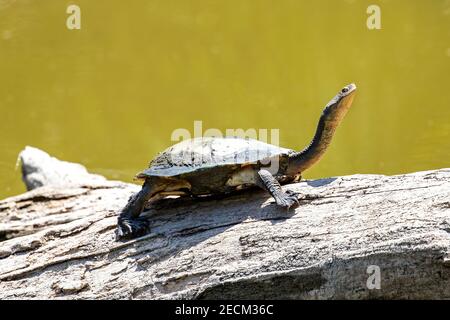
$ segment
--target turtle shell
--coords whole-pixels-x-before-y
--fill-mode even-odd
[[[168,177],[177,176],[201,170],[223,166],[243,165],[261,162],[279,156],[286,156],[295,151],[280,147],[249,138],[229,137],[218,138],[214,137],[202,137],[182,141],[170,147],[156,156],[150,163],[149,168],[141,172],[136,177],[142,179],[153,176]]]

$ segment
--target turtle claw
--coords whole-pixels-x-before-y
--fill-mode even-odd
[[[292,195],[297,197],[299,194],[296,192],[290,189],[289,189],[285,191],[286,194],[290,196]]]
[[[298,193],[295,192],[291,190],[286,190],[286,192],[285,192],[275,199],[277,204],[280,206],[289,210],[294,204],[299,205],[298,197]]]
[[[128,219],[130,218],[121,219],[119,218],[118,222],[118,226],[116,232],[116,236],[117,240],[128,239],[136,238],[145,234],[149,231],[149,224],[147,220],[142,218]]]

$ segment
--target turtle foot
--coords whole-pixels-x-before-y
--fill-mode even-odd
[[[128,218],[122,219],[124,218],[118,218],[118,224],[116,232],[116,239],[119,240],[132,239],[144,235],[150,231],[149,224],[147,220],[142,218],[133,218],[135,219]]]
[[[286,192],[282,193],[280,193],[275,199],[278,206],[288,209],[287,210],[294,205],[294,204],[299,205],[299,203],[298,198],[299,194],[291,190],[287,190]]]

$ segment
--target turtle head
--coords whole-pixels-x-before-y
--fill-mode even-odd
[[[343,118],[349,109],[352,104],[356,90],[356,85],[352,83],[342,88],[334,98],[328,103],[323,111],[323,115],[325,119],[331,121],[337,125]]]
[[[316,132],[310,144],[303,150],[290,156],[289,163],[289,167],[287,173],[293,175],[297,173],[302,172],[310,167],[320,159],[330,144],[336,129],[339,125],[350,107],[352,103],[356,89],[356,85],[352,83],[341,89],[336,96],[332,98],[325,107],[319,120]]]

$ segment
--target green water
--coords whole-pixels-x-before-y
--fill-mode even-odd
[[[312,136],[322,108],[344,84],[356,82],[358,90],[353,106],[339,129],[327,154],[315,167],[304,173],[305,179],[359,173],[395,174],[450,166],[450,2],[437,0],[345,1],[256,0],[176,1],[109,1],[0,0],[0,198],[24,192],[20,174],[15,168],[17,154],[27,145],[39,147],[59,158],[84,164],[89,170],[111,178],[129,181],[159,151],[172,144],[171,133],[178,128],[193,130],[194,120],[203,120],[203,128],[279,129],[281,146],[302,149]],[[381,7],[381,30],[369,30],[366,25],[367,6],[374,3]],[[66,8],[74,2],[81,7],[81,30],[68,30]]]

